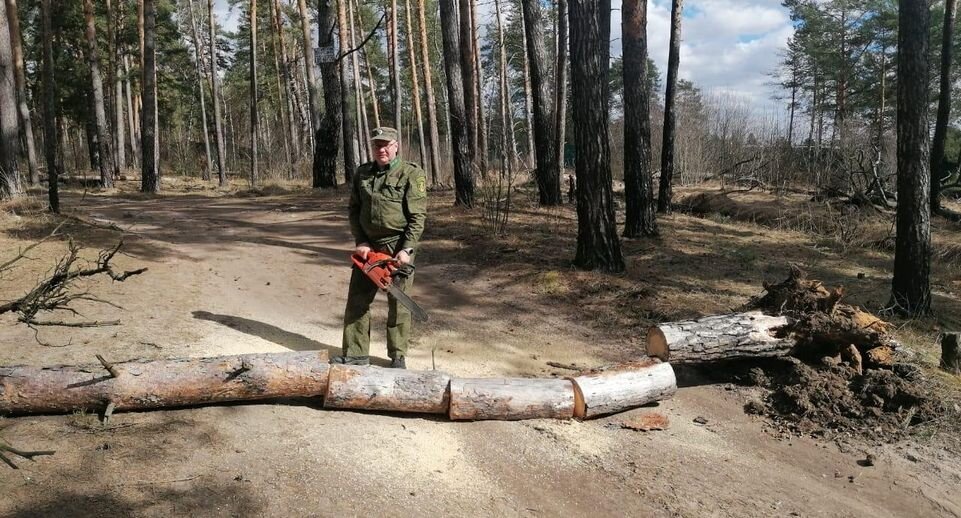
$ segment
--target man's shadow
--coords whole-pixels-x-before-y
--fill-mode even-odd
[[[294,333],[269,324],[241,317],[211,313],[206,311],[197,310],[192,312],[193,318],[215,322],[238,331],[261,338],[295,351],[303,351],[326,350],[330,356],[341,355],[341,348],[328,345],[311,339],[300,334]]]

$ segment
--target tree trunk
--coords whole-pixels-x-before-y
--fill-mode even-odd
[[[624,171],[626,210],[624,237],[656,236],[658,232],[655,219],[655,210],[651,169],[651,133],[647,65],[647,0],[625,0],[622,5],[622,22],[624,101]]]
[[[777,357],[788,355],[796,345],[795,339],[780,336],[783,328],[789,324],[787,317],[772,317],[759,312],[749,312],[712,316],[697,320],[663,323],[648,329],[646,351],[649,356],[673,363],[705,362],[738,358]]]
[[[477,122],[478,102],[476,88],[476,70],[473,57],[473,34],[471,24],[471,17],[470,0],[458,0],[459,8],[456,12],[459,20],[459,32],[458,37],[459,45],[457,49],[461,65],[461,77],[465,108],[463,121],[466,128],[468,141],[468,155],[470,162],[472,175],[476,164],[478,145],[478,126]]]
[[[155,0],[143,0],[144,6],[143,101],[143,109],[141,121],[142,148],[141,173],[142,179],[141,192],[160,193],[159,150],[157,135],[156,64],[156,11]]]
[[[420,90],[417,69],[417,61],[415,52],[414,37],[414,27],[411,6],[412,0],[405,0],[405,10],[407,26],[406,31],[408,56],[410,64],[411,79],[413,92],[414,116],[417,128],[420,159],[422,166],[427,159],[425,135],[424,131],[422,109],[420,99]]]
[[[419,20],[421,63],[424,80],[427,105],[429,146],[430,150],[430,159],[431,181],[432,185],[436,185],[439,179],[440,159],[440,151],[441,145],[439,137],[435,97],[432,81],[431,62],[428,47],[424,0],[419,0],[417,9]]]
[[[942,353],[941,355],[940,368],[950,373],[957,375],[961,375],[961,333],[945,333],[942,337],[940,342]]]
[[[440,0],[440,19],[442,32],[448,99],[448,110],[450,121],[450,132],[452,143],[452,156],[454,163],[455,203],[469,208],[473,206],[474,182],[472,174],[468,132],[466,125],[464,95],[464,83],[461,73],[461,65],[459,47],[460,41],[456,21],[457,14],[455,0]]]
[[[929,279],[931,255],[930,229],[931,193],[929,184],[931,177],[928,171],[928,118],[927,113],[928,81],[922,80],[906,81],[898,81],[897,136],[898,193],[896,246],[892,293],[892,303],[899,312],[911,315],[927,314],[930,310],[931,298]],[[928,31],[930,14],[926,2],[899,0],[898,61],[898,78],[928,78]]]
[[[18,148],[17,97],[15,87],[13,53],[11,47],[11,37],[7,20],[6,3],[0,1],[0,200],[18,196],[23,192],[17,160]]]
[[[18,367],[0,367],[0,413],[9,414],[65,413],[83,410],[99,410],[111,405],[117,410],[138,410],[273,398],[308,397],[323,395],[327,388],[329,364],[326,351],[250,354],[204,358],[182,358],[146,361],[134,361],[101,366],[42,368],[22,366]],[[145,0],[145,18],[153,1]],[[145,112],[151,106],[145,102]]]
[[[284,76],[281,66],[279,42],[282,36],[278,25],[273,22],[276,12],[276,4],[271,0],[269,4],[271,13],[270,17],[273,37],[271,41],[273,50],[275,73],[279,104],[279,119],[281,123],[281,130],[284,149],[285,165],[288,170],[293,169],[293,161],[291,153],[291,146],[294,139],[293,126],[293,112],[289,93],[284,85]]]
[[[671,29],[670,44],[665,101],[661,158],[661,175],[659,181],[659,189],[657,211],[664,214],[670,214],[672,210],[671,206],[673,187],[675,140],[676,118],[676,107],[675,107],[681,31],[683,0],[672,0]]]
[[[609,94],[608,80],[609,64],[610,0],[577,0],[570,2],[571,55],[572,71],[572,94],[577,101],[573,107],[573,119],[577,130],[575,134],[576,158],[578,233],[575,265],[584,269],[620,272],[624,270],[624,261],[615,221],[610,163],[608,102]]]
[[[96,33],[93,0],[84,0],[84,8],[86,31],[86,36],[88,48],[87,55],[89,62],[95,116],[101,185],[105,188],[113,187],[113,179],[116,175],[115,164],[111,150],[111,135],[109,131],[105,107],[104,91],[101,73]]]
[[[449,405],[448,387],[450,382],[450,376],[440,371],[421,371],[340,365],[334,364],[330,369],[328,389],[324,401],[324,408],[339,408],[359,410],[391,411],[439,414],[447,413]]]
[[[940,183],[945,174],[945,145],[951,105],[951,89],[952,39],[955,21],[956,0],[945,0],[942,36],[939,101],[930,161],[931,178],[930,183],[930,197],[931,211],[936,214],[941,210],[940,197]]]
[[[18,98],[18,110],[23,131],[28,164],[30,185],[39,186],[39,175],[36,151],[33,128],[33,124],[27,102],[27,89],[24,68],[24,58],[22,44],[22,35],[19,20],[19,14],[16,0],[6,0],[13,60],[16,86]]]
[[[399,60],[400,54],[398,44],[398,32],[399,28],[398,17],[397,0],[391,0],[390,31],[391,74],[394,99],[394,126],[400,133],[402,122],[402,112],[400,68]],[[402,147],[406,147],[406,143],[402,143]],[[399,153],[406,151],[402,149]]]
[[[346,59],[339,59],[338,63],[339,69],[339,79],[341,83],[341,95],[342,125],[344,144],[344,179],[349,183],[357,167],[357,141],[355,137],[353,118],[348,97],[350,90],[348,63]],[[346,13],[345,0],[337,0],[338,20],[338,38],[341,43],[349,41]],[[341,53],[348,51],[342,48]]]
[[[670,364],[656,361],[646,360],[614,365],[569,378],[573,383],[575,394],[574,418],[591,418],[621,412],[660,400],[670,398],[677,390],[675,374]]]
[[[226,165],[226,147],[224,132],[219,81],[217,70],[217,52],[216,43],[217,39],[216,20],[213,8],[213,0],[207,0],[208,7],[209,35],[210,72],[211,78],[212,103],[214,108],[215,141],[217,149],[216,163],[218,174],[218,182],[220,187],[224,187],[228,184]],[[142,140],[146,140],[145,136]]]
[[[55,61],[53,51],[53,33],[51,0],[41,0],[42,34],[43,51],[42,66],[43,97],[44,149],[45,160],[48,183],[48,195],[50,210],[54,213],[59,213],[59,159],[58,155],[60,138],[58,134],[57,117],[57,88],[55,78]],[[4,184],[0,184],[1,192]]]
[[[127,110],[127,117],[129,141],[131,152],[131,160],[136,161],[139,154],[139,147],[137,141],[137,126],[135,120],[135,106],[133,102],[134,95],[129,77],[130,73],[129,56],[123,55],[123,68],[125,77],[124,81]],[[208,167],[206,179],[209,180],[209,172],[210,168]]]
[[[354,85],[355,112],[357,124],[358,146],[360,154],[360,163],[365,163],[371,161],[373,156],[369,138],[371,133],[365,99],[364,88],[360,73],[360,59],[358,55],[360,51],[351,53],[352,74]],[[353,1],[348,1],[347,6],[351,48],[355,48],[358,43],[355,21],[355,7]]]
[[[295,101],[296,95],[296,90],[290,69],[285,39],[283,33],[283,26],[279,0],[273,0],[274,10],[273,8],[274,22],[279,43],[284,85],[287,95],[288,110],[290,115],[288,121],[290,125],[291,144],[296,163],[301,155],[301,141],[300,134],[295,118],[297,101]]]
[[[311,142],[319,126],[320,120],[319,94],[316,76],[314,69],[315,65],[313,57],[314,51],[312,36],[309,24],[309,16],[305,0],[298,0],[298,4],[301,20],[301,26],[305,64],[305,71],[307,78],[311,128]]]
[[[338,62],[328,59],[320,65],[324,90],[325,112],[315,140],[316,144],[313,168],[313,180],[312,184],[314,188],[335,188],[337,184],[336,173],[339,133],[341,129],[341,84],[338,75]],[[318,5],[319,47],[323,49],[333,47],[334,42],[333,33],[335,27],[336,15],[331,4],[334,0],[320,0]]]
[[[559,172],[563,173],[565,169],[566,119],[567,109],[568,41],[568,11],[567,0],[558,0],[557,5],[558,28],[557,41],[557,58],[555,72],[555,118],[554,125],[556,137],[555,142],[557,149],[557,162]]]
[[[571,381],[556,379],[507,378],[493,379],[464,378],[452,378],[450,382],[450,405],[449,416],[451,420],[517,420],[543,418],[570,419],[574,412],[574,391]]]
[[[250,0],[249,7],[250,41],[250,68],[249,73],[251,130],[250,131],[251,145],[250,188],[256,188],[258,179],[258,147],[259,125],[257,79],[257,0]]]
[[[202,121],[202,133],[205,150],[206,164],[206,168],[202,175],[202,179],[206,181],[210,181],[210,175],[213,169],[213,160],[210,146],[204,87],[205,80],[203,57],[202,58],[201,44],[195,18],[193,0],[188,0],[188,8],[195,53],[195,60],[198,83]]]
[[[528,163],[533,165],[536,161],[536,152],[534,139],[533,104],[533,98],[530,76],[529,56],[527,50],[528,45],[527,40],[526,30],[521,30],[523,52],[522,50],[521,54],[523,65],[523,74],[525,93],[525,117],[527,138],[528,150]]]
[[[507,52],[504,37],[504,33],[499,0],[495,0],[495,8],[496,24],[499,59],[499,86],[500,110],[502,137],[501,141],[502,151],[502,156],[509,168],[513,169],[516,153],[516,144],[514,140],[512,112],[510,108],[510,94],[508,77]]]
[[[522,0],[524,27],[529,60],[530,78],[533,95],[534,124],[533,133],[536,150],[536,174],[540,205],[558,205],[562,203],[560,183],[560,173],[555,143],[553,104],[550,94],[550,86],[546,76],[546,64],[547,60],[542,27],[542,11],[538,0]]]
[[[480,62],[479,41],[479,35],[477,23],[477,15],[476,0],[470,0],[471,16],[471,33],[472,53],[474,64],[474,69],[476,70],[474,87],[476,91],[477,105],[477,110],[476,117],[479,124],[478,141],[478,155],[479,161],[478,165],[479,169],[482,173],[486,173],[488,169],[488,122],[485,113],[483,89],[484,79],[483,69]]]
[[[112,6],[112,0],[107,0],[106,5],[107,10],[109,49],[109,72],[108,76],[111,80],[112,88],[111,94],[113,137],[111,144],[115,150],[116,170],[118,175],[126,170],[126,163],[122,81],[120,75],[120,48],[118,33],[123,27],[117,27],[117,22],[122,23],[122,11],[123,2],[118,2],[118,8],[116,14]]]

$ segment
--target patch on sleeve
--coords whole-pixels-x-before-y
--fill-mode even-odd
[[[422,176],[418,176],[415,181],[415,187],[417,195],[426,195],[426,177]]]

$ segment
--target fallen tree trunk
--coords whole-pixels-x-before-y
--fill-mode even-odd
[[[0,367],[0,414],[66,413],[79,410],[135,410],[186,406],[244,400],[316,396],[326,394],[329,365],[326,351],[307,351],[237,355],[206,358],[183,358],[159,360],[143,360],[112,364],[102,360],[103,366],[68,366],[39,368],[26,366]]]
[[[448,388],[451,376],[439,371],[419,371],[343,365],[331,365],[328,390],[324,402],[325,408],[334,408],[429,413],[442,414],[447,412],[449,403]]]
[[[647,335],[647,355],[674,363],[682,363],[712,361],[748,357],[776,357],[788,355],[797,344],[793,338],[781,335],[789,324],[789,318],[768,316],[760,312],[749,312],[713,316],[696,320],[664,323],[650,328]]]
[[[619,364],[570,378],[574,385],[575,391],[574,418],[590,418],[620,412],[656,401],[668,398],[676,392],[677,388],[675,374],[670,364],[660,362],[656,360],[643,361]]]
[[[516,420],[540,418],[569,419],[573,416],[574,402],[574,390],[570,380],[548,379],[504,378],[497,379],[453,378],[450,384],[450,406],[449,417],[453,420]]]

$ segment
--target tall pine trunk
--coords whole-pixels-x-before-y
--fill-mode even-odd
[[[546,71],[547,60],[542,25],[542,11],[539,0],[522,0],[524,24],[529,62],[530,78],[533,96],[534,125],[533,133],[536,150],[536,174],[540,204],[548,206],[561,204],[560,172],[557,160],[553,109],[554,101],[550,94],[550,87]]]
[[[358,51],[351,54],[351,64],[354,87],[355,111],[357,126],[357,133],[360,137],[358,143],[361,164],[372,160],[372,151],[369,138],[365,138],[371,134],[368,119],[366,105],[360,73]],[[350,39],[350,45],[352,49],[357,45],[354,6],[354,2],[348,1],[347,8],[348,12]]]
[[[156,131],[157,127],[156,78],[156,11],[155,0],[143,0],[144,8],[143,85],[143,109],[141,121],[142,148],[143,156],[141,161],[142,175],[141,191],[145,192],[156,193],[160,192],[159,155],[159,149]]]
[[[216,20],[213,8],[213,0],[207,0],[208,16],[210,67],[212,99],[214,110],[215,141],[217,150],[216,163],[218,174],[218,182],[221,188],[228,184],[226,165],[226,154],[223,119],[221,104],[221,98],[219,80],[217,69],[217,52],[216,43],[217,39]],[[146,94],[146,84],[144,89]],[[146,140],[146,136],[142,140]]]
[[[127,111],[128,136],[131,152],[131,161],[136,160],[139,153],[139,148],[137,140],[137,128],[135,118],[135,106],[133,102],[134,95],[130,78],[130,72],[129,57],[124,54],[123,59],[124,82]]]
[[[197,75],[198,87],[200,101],[202,129],[201,130],[204,144],[206,163],[206,168],[202,175],[202,179],[206,181],[210,180],[211,171],[213,170],[213,161],[210,144],[204,87],[205,79],[203,55],[194,13],[194,0],[188,0],[188,10],[190,21],[195,53],[195,66]]]
[[[52,0],[41,0],[42,35],[43,49],[42,67],[43,99],[44,154],[48,181],[48,199],[51,212],[56,213],[60,212],[59,195],[59,140],[57,120],[57,89],[55,77],[55,64],[53,48]]]
[[[319,93],[316,75],[314,68],[315,67],[313,55],[314,54],[312,36],[309,23],[309,16],[305,0],[298,0],[298,5],[301,21],[301,26],[305,64],[305,73],[307,78],[308,88],[308,99],[310,112],[311,130],[310,136],[312,145],[315,145],[314,139],[314,135],[319,125],[320,120]]]
[[[457,14],[455,0],[440,0],[440,11],[448,101],[448,108],[452,146],[452,156],[454,164],[455,204],[470,208],[473,204],[474,189],[469,146],[469,138],[466,125],[464,95],[464,83],[461,71],[460,36],[455,22]]]
[[[440,151],[441,145],[439,137],[438,123],[432,78],[431,64],[427,39],[424,0],[419,0],[417,9],[419,20],[421,63],[424,80],[427,106],[428,124],[427,134],[429,139],[431,180],[432,185],[437,184],[439,175],[440,163]]]
[[[24,59],[18,9],[16,0],[6,0],[13,60],[20,122],[23,131],[28,165],[30,185],[35,186],[39,185],[39,175],[33,125],[27,102],[27,89],[24,68]]]
[[[414,47],[414,27],[413,23],[411,5],[412,0],[405,0],[406,17],[407,27],[406,25],[407,46],[410,68],[412,86],[413,90],[412,94],[414,103],[414,118],[416,122],[419,142],[418,141],[421,165],[427,160],[426,149],[425,134],[423,124],[422,108],[420,98],[420,90],[417,69],[417,62]]]
[[[295,158],[294,163],[298,162],[301,155],[301,141],[295,117],[297,110],[296,93],[289,63],[286,47],[286,41],[284,37],[282,20],[279,0],[273,0],[273,10],[274,22],[279,43],[282,71],[284,82],[284,87],[287,93],[287,101],[288,105],[290,130],[292,150]]]
[[[294,139],[292,131],[293,127],[293,112],[289,94],[284,84],[284,75],[281,68],[279,40],[282,36],[278,26],[273,23],[275,16],[276,4],[270,0],[271,24],[273,37],[271,41],[273,50],[275,74],[279,103],[280,101],[279,113],[286,168],[290,171],[293,167],[293,160],[291,154],[291,146]]]
[[[257,0],[250,0],[249,7],[250,42],[250,62],[249,75],[251,131],[250,129],[251,147],[250,184],[251,188],[256,188],[258,180],[258,157],[259,123],[257,77]]]
[[[112,19],[116,16],[115,26],[111,40],[113,44],[111,68],[114,79],[114,89],[113,93],[114,101],[114,144],[116,151],[117,168],[118,172],[124,172],[127,166],[124,106],[123,83],[121,75],[123,57],[119,33],[123,32],[123,2],[118,2],[116,14],[110,9],[110,4],[108,0],[108,16]]]
[[[99,159],[100,179],[102,188],[109,188],[113,186],[113,178],[117,175],[111,148],[111,135],[109,130],[105,106],[104,89],[100,66],[99,52],[97,43],[93,0],[84,0],[84,9],[87,45],[88,45],[87,55],[89,62],[91,80]]]
[[[352,176],[357,168],[357,140],[355,136],[354,124],[349,101],[350,86],[348,64],[347,59],[341,58],[338,60],[339,72],[339,78],[341,85],[341,100],[340,104],[342,112],[341,117],[344,145],[344,179],[349,183]],[[342,45],[341,54],[347,51],[343,44],[348,40],[348,32],[345,3],[346,0],[337,0],[337,17],[338,38]]]
[[[671,29],[666,91],[661,159],[661,175],[659,181],[659,190],[657,210],[661,213],[668,214],[672,211],[672,200],[673,186],[676,119],[675,99],[676,95],[681,31],[683,0],[672,0]]]
[[[536,151],[534,139],[533,104],[533,96],[530,78],[530,69],[529,56],[527,50],[528,45],[527,41],[526,30],[521,30],[523,52],[522,50],[521,54],[523,65],[523,73],[525,96],[525,117],[527,141],[528,163],[533,165],[536,161]]]
[[[945,0],[942,39],[941,56],[939,101],[930,161],[931,178],[930,183],[930,200],[932,212],[937,213],[941,211],[940,194],[940,184],[945,174],[945,163],[944,159],[946,138],[951,106],[951,89],[952,39],[955,21],[956,0]]]
[[[332,59],[327,59],[320,66],[324,90],[325,112],[316,136],[316,145],[313,166],[313,179],[312,184],[314,188],[337,188],[336,172],[336,164],[339,147],[338,143],[341,126],[341,103],[340,80],[338,72],[338,62]],[[335,28],[336,14],[332,5],[333,0],[319,0],[318,11],[319,38],[318,44],[321,49],[332,47],[334,42],[333,33]]]
[[[398,17],[397,0],[391,0],[390,31],[389,30],[390,41],[391,75],[394,100],[394,127],[399,133],[402,129],[402,106],[400,70],[399,58],[400,54],[398,44],[398,34],[399,26]],[[402,147],[406,147],[407,143],[401,142]]]
[[[626,209],[624,237],[657,236],[651,167],[651,128],[650,121],[647,64],[647,0],[624,0],[622,6],[623,75],[624,87],[624,166]]]
[[[488,123],[485,111],[483,97],[483,88],[484,80],[483,69],[480,61],[479,42],[479,36],[477,18],[476,0],[470,0],[471,8],[471,39],[475,73],[475,84],[477,103],[477,110],[476,117],[479,125],[478,140],[478,155],[479,161],[478,165],[481,171],[486,173],[488,166]]]
[[[555,144],[557,148],[557,158],[558,168],[561,173],[565,170],[565,148],[566,138],[567,92],[568,46],[568,13],[567,0],[558,0],[557,5],[558,28],[557,41],[557,58],[555,67]]]
[[[476,88],[476,72],[473,49],[473,33],[471,23],[471,7],[470,0],[459,0],[459,48],[458,48],[461,66],[462,91],[464,98],[464,122],[468,137],[468,154],[473,174],[473,168],[476,164],[478,145],[478,125],[477,121],[478,103]]]
[[[0,1],[0,199],[10,198],[22,194],[22,184],[19,173],[17,156],[18,152],[17,96],[15,86],[13,54],[9,29],[6,3]]]
[[[927,109],[929,88],[926,80],[902,80],[898,82],[897,129],[898,201],[896,221],[896,244],[891,304],[899,311],[908,315],[926,314],[930,309],[931,297],[929,273],[931,256],[930,227],[930,176],[928,170],[928,120]],[[914,0],[899,0],[898,59],[897,78],[928,78],[928,34],[930,14],[927,3]]]
[[[610,10],[611,0],[571,0],[569,5],[572,75],[572,96],[577,100],[571,108],[575,127],[574,140],[577,151],[576,158],[578,233],[575,265],[583,269],[622,272],[625,266],[615,222],[610,161],[608,100],[609,96],[608,76],[609,70]]]

